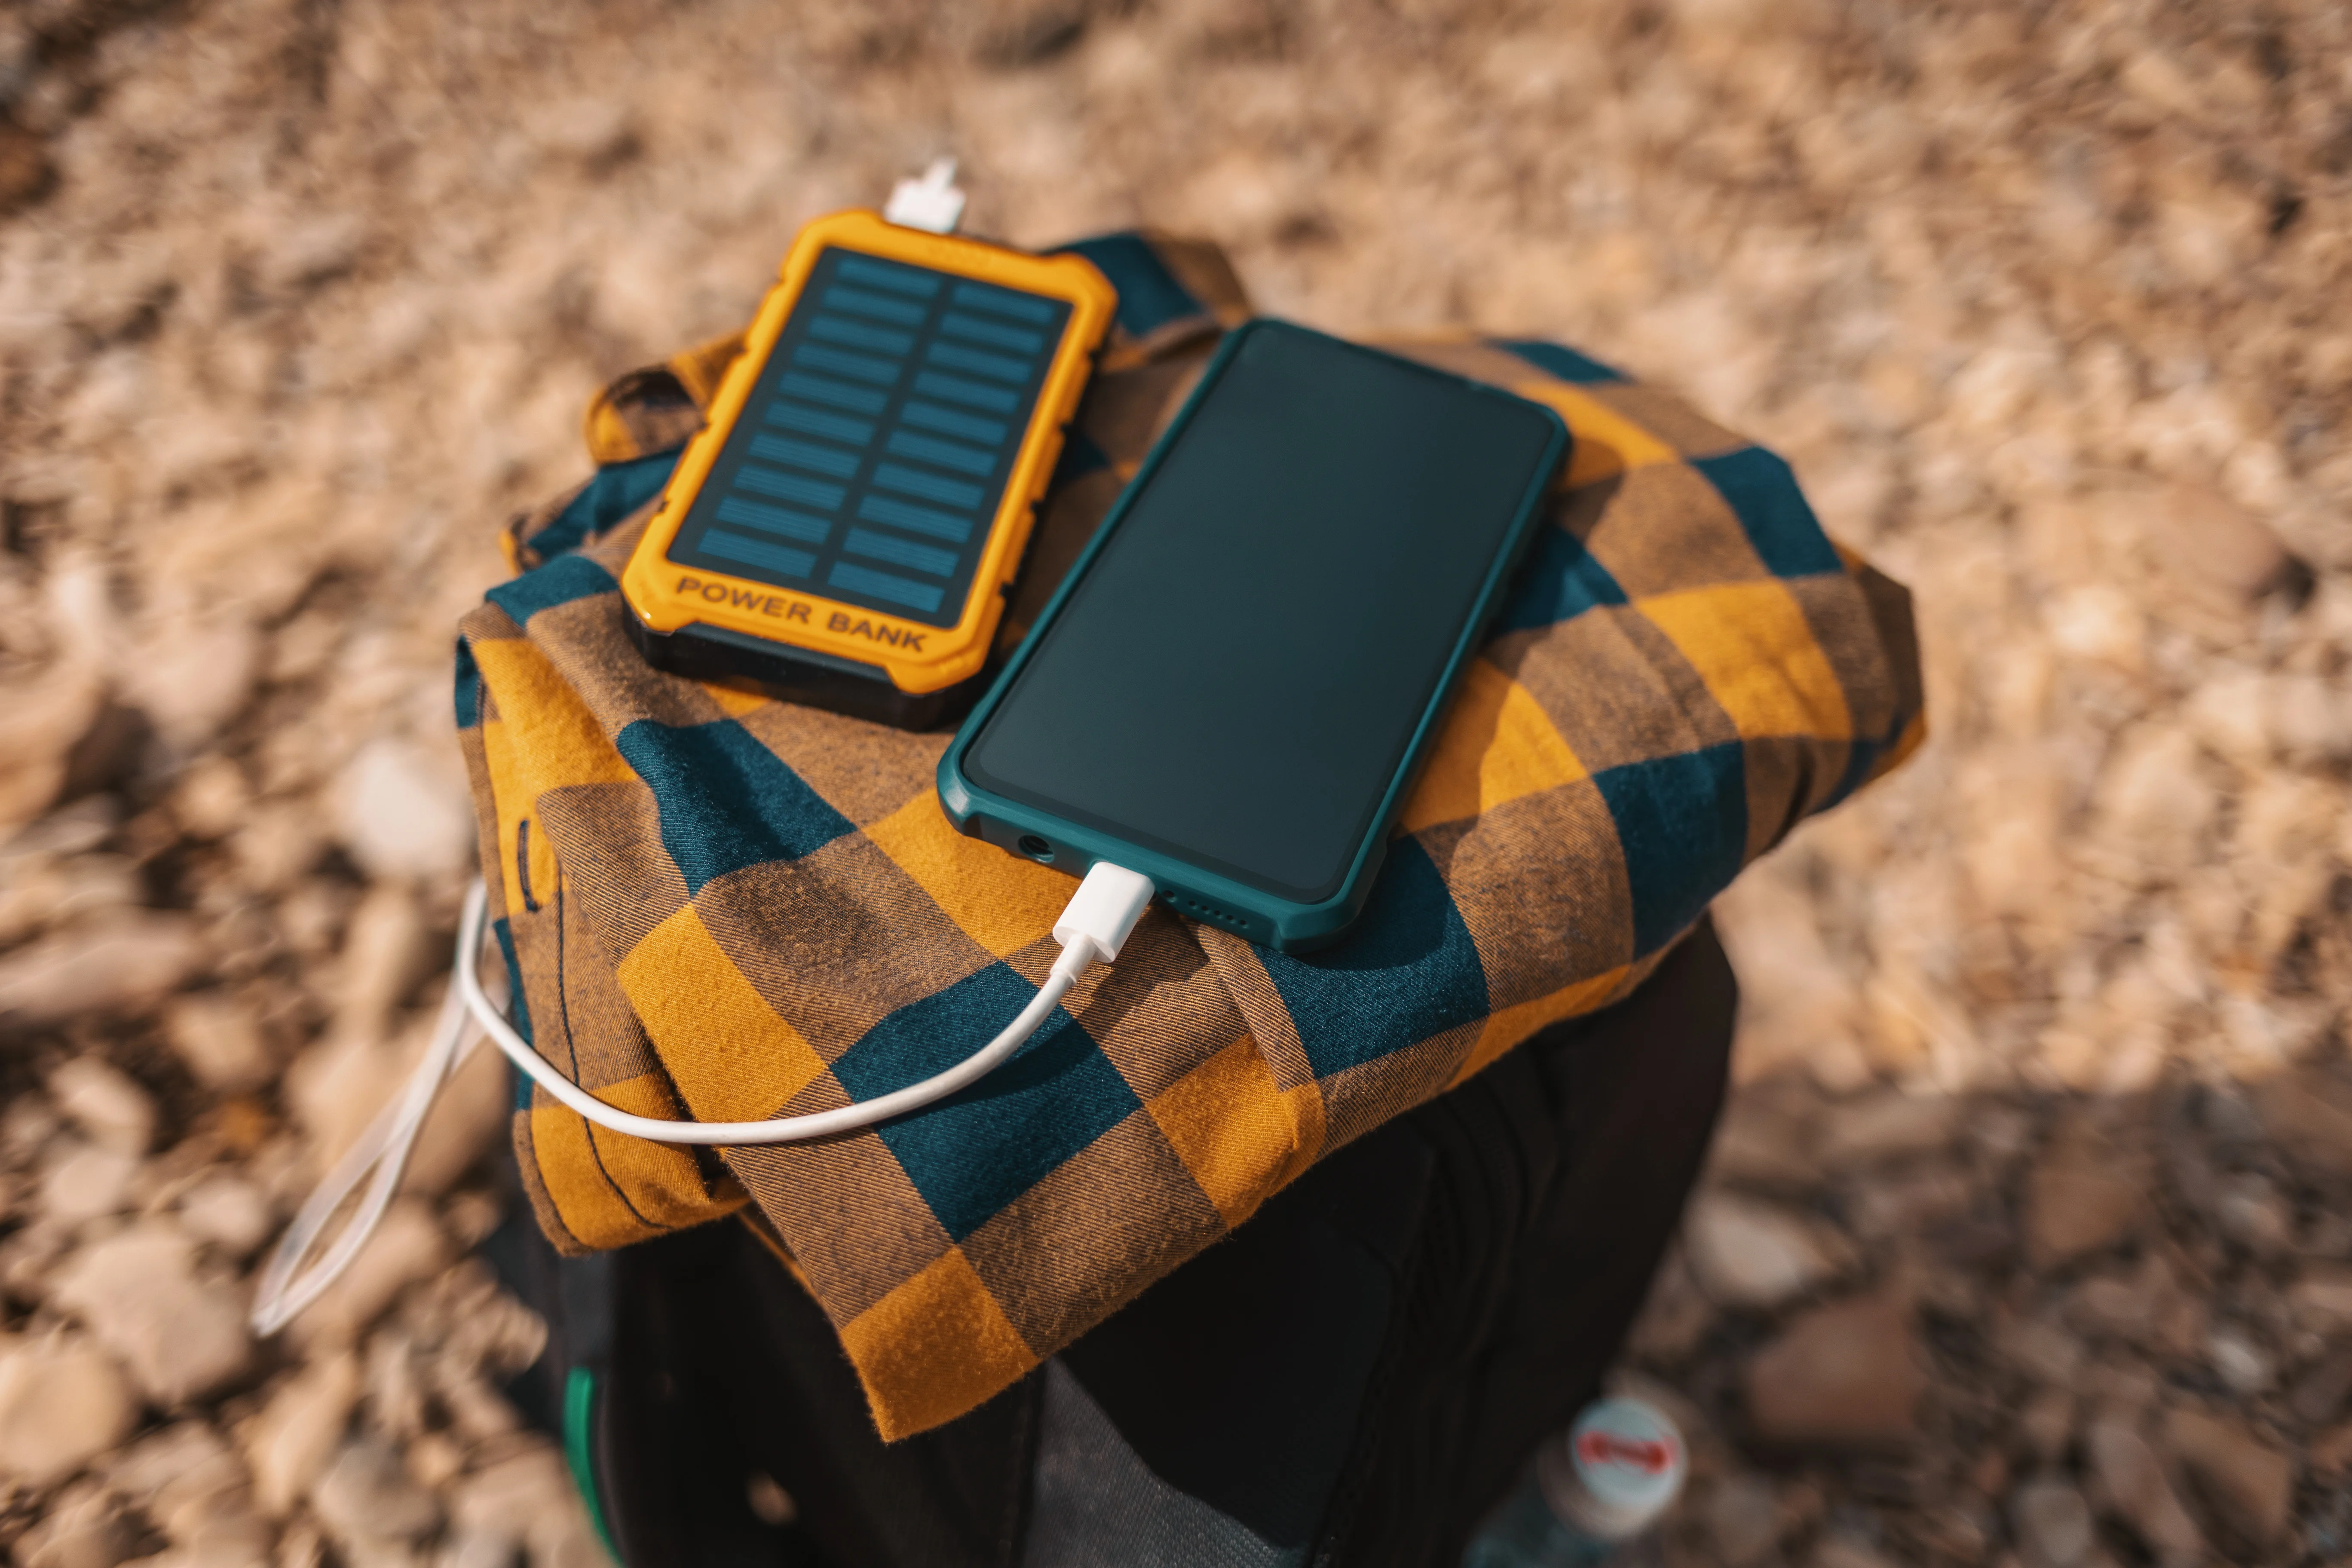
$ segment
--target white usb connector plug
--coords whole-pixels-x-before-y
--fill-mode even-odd
[[[957,161],[950,157],[937,158],[920,176],[897,182],[882,212],[886,222],[943,235],[955,232],[966,203],[965,194],[954,184]]]
[[[1155,897],[1156,888],[1149,878],[1108,862],[1098,862],[1090,868],[1053,927],[1053,938],[1067,951],[1082,941],[1091,943],[1101,962],[1115,962],[1124,942]]]

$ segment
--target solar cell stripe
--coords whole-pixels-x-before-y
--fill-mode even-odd
[[[943,597],[942,588],[843,562],[833,565],[826,579],[832,584],[927,612],[937,612]]]
[[[870,442],[876,430],[872,422],[823,412],[780,402],[771,404],[762,417],[767,423],[803,433],[829,437],[862,446]]]
[[[884,463],[877,466],[873,481],[877,487],[967,510],[977,510],[985,499],[985,491],[980,486],[911,468],[897,464]]]
[[[1030,361],[968,349],[948,342],[934,340],[926,352],[926,358],[933,363],[1016,384],[1027,382],[1032,367]]]
[[[927,314],[927,307],[912,300],[889,298],[846,287],[836,286],[824,290],[820,302],[825,309],[850,312],[908,326],[920,326]]]
[[[712,515],[719,521],[740,527],[747,527],[814,544],[823,544],[835,528],[831,521],[807,516],[739,495],[729,495],[719,503]]]
[[[829,342],[839,343],[896,356],[903,356],[914,347],[915,334],[890,328],[877,326],[842,316],[820,314],[809,321],[807,331],[811,337]]]
[[[758,370],[741,428],[726,439],[670,550],[678,563],[827,593],[853,605],[941,626],[953,624],[966,606],[1015,451],[1070,308],[1066,302],[833,247],[816,258],[803,297],[787,312],[770,362]]]
[[[887,451],[985,479],[996,468],[996,453],[900,430],[892,433],[884,445]]]
[[[960,559],[955,552],[879,533],[867,529],[852,528],[843,547],[845,552],[922,571],[943,578],[953,575]]]
[[[843,254],[838,258],[837,276],[848,280],[923,299],[935,297],[943,280],[940,275],[852,254]]]
[[[797,398],[866,415],[879,415],[889,400],[887,392],[800,373],[787,373],[780,377],[775,390],[778,395]]]
[[[950,312],[942,318],[940,331],[957,337],[1018,351],[1033,355],[1042,352],[1045,345],[1044,335],[1030,330],[982,320],[966,314]]]
[[[879,385],[888,385],[897,382],[902,368],[900,363],[812,343],[796,348],[792,357],[794,364],[846,375]]]
[[[951,297],[956,304],[1043,324],[1054,321],[1057,313],[1055,306],[1043,299],[970,282],[958,283]]]
[[[1003,422],[965,415],[932,405],[909,401],[900,411],[900,423],[964,437],[995,446],[1008,439],[1011,431]]]
[[[936,372],[921,371],[916,376],[914,385],[918,392],[947,401],[1009,415],[1017,412],[1021,404],[1020,395],[1011,391],[973,383]]]
[[[774,544],[719,530],[708,531],[699,547],[706,553],[793,577],[806,577],[814,566],[817,558],[809,552]]]
[[[865,520],[887,524],[961,545],[969,540],[973,531],[973,520],[880,495],[868,495],[859,502],[856,514]]]
[[[838,510],[847,496],[844,486],[746,463],[740,468],[734,483],[739,489],[825,510]]]
[[[859,452],[835,447],[821,447],[762,432],[753,437],[748,449],[751,457],[844,479],[853,476],[862,459]]]

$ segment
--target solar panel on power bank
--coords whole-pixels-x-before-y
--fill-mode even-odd
[[[904,724],[939,722],[977,683],[1042,490],[1116,298],[1096,270],[1077,257],[1035,258],[972,241],[897,228],[866,213],[822,219],[803,234],[712,407],[710,425],[688,449],[623,579],[640,645],[665,668]]]

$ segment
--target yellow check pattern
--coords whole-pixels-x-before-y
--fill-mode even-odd
[[[1636,984],[1748,859],[1908,754],[1923,731],[1907,595],[1823,537],[1782,464],[1682,405],[1555,344],[1455,338],[1391,346],[1558,408],[1576,439],[1546,528],[1496,633],[1464,681],[1357,932],[1334,953],[1288,958],[1154,910],[1114,969],[1091,975],[1024,1055],[974,1090],[883,1127],[821,1143],[695,1152],[607,1134],[535,1092],[515,1115],[516,1147],[541,1225],[567,1250],[618,1247],[750,1205],[836,1328],[887,1437],[922,1430],[982,1403],[1248,1216],[1323,1153],[1459,1082],[1549,1024],[1602,1007]],[[615,579],[676,451],[741,340],[730,337],[623,378],[594,402],[586,430],[597,477],[506,532],[517,575],[464,621],[457,702],[521,1025],[548,1060],[608,1101],[641,1114],[743,1121],[854,1102],[938,1069],[999,1028],[1045,974],[1068,879],[956,835],[931,791],[944,737],[905,734],[655,673],[627,645]],[[1080,244],[1129,300],[1073,432],[1005,637],[1017,638],[1144,452],[1160,418],[1246,302],[1213,248],[1118,235]]]

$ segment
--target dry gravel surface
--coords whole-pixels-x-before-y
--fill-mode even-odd
[[[1829,526],[1917,592],[1936,737],[1906,771],[1759,866],[1720,908],[1747,988],[1738,1093],[1712,1169],[1622,1374],[1671,1404],[1693,1432],[1696,1483],[1659,1545],[1676,1564],[2336,1563],[2352,1555],[2352,823],[2343,788],[2352,756],[2352,15],[2339,5],[1719,0],[873,4],[19,0],[0,9],[0,1544],[21,1566],[593,1563],[557,1456],[497,1392],[541,1331],[466,1254],[499,1217],[478,1153],[499,1132],[500,1084],[486,1064],[448,1100],[386,1230],[330,1300],[268,1343],[243,1327],[257,1258],[420,1046],[472,847],[446,698],[453,620],[499,574],[494,525],[583,475],[578,413],[603,379],[742,321],[795,227],[945,151],[964,159],[974,228],[1028,245],[1146,222],[1224,242],[1263,307],[1332,329],[1467,326],[1556,336],[1688,394],[1791,457]]]

